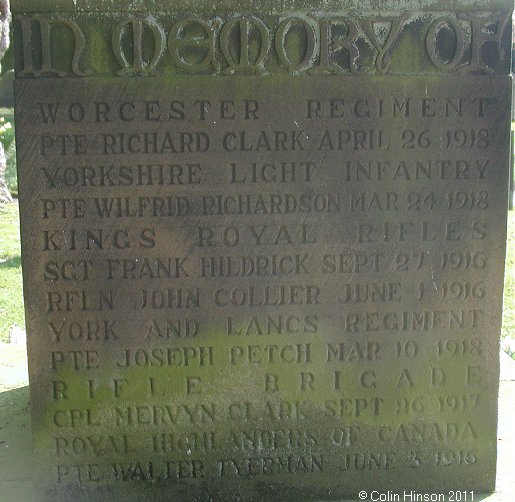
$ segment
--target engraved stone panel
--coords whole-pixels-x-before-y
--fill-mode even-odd
[[[369,45],[346,46],[347,55],[367,55],[372,63],[367,70],[343,70],[334,59],[324,59],[321,14],[267,17],[253,12],[215,24],[197,17],[198,65],[207,57],[224,62],[219,68],[209,62],[195,76],[172,69],[174,44],[167,38],[183,17],[170,14],[166,26],[117,12],[97,18],[113,51],[102,60],[91,41],[92,16],[66,8],[67,51],[45,57],[44,37],[34,24],[55,14],[26,15],[27,2],[19,2],[16,112],[23,255],[37,485],[42,501],[223,501],[304,500],[356,498],[359,490],[438,492],[453,490],[492,491],[495,483],[498,364],[506,222],[511,84],[502,54],[508,10],[493,14],[481,42],[455,34],[453,53],[442,53],[421,37],[413,50],[418,68],[433,67],[432,75],[399,75],[390,70],[410,64],[405,54],[394,64],[396,43],[388,50],[388,33],[403,33],[402,17],[374,16],[355,23],[357,37],[368,37]],[[459,14],[428,13],[423,24],[436,41]],[[300,52],[284,51],[286,36],[298,37]],[[217,33],[213,47],[204,37],[211,28]],[[234,38],[249,42],[235,53]],[[347,21],[344,41],[354,21]]]

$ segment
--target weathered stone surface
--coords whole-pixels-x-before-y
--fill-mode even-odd
[[[511,16],[509,9],[485,13],[481,10],[456,12],[415,10],[400,10],[384,13],[373,10],[336,12],[311,10],[287,13],[263,7],[249,10],[248,15],[235,15],[232,10],[213,13],[200,7],[193,12],[185,13],[179,9],[158,10],[151,14],[118,11],[101,15],[96,11],[20,13],[15,14],[15,49],[18,77],[37,77],[164,76],[174,77],[179,74],[198,75],[321,75],[416,74],[424,73],[447,74],[508,73],[510,69],[510,38]]]
[[[149,12],[164,11],[170,9],[181,11],[200,12],[218,12],[226,10],[231,10],[236,13],[240,13],[247,9],[259,13],[259,8],[269,8],[275,11],[293,11],[297,9],[309,10],[314,9],[325,10],[329,12],[340,11],[369,12],[432,10],[451,12],[509,10],[512,6],[505,0],[408,0],[403,2],[396,0],[261,0],[249,0],[243,5],[232,0],[122,0],[37,0],[13,0],[12,11],[17,12],[69,11],[76,12],[84,11],[101,12]]]
[[[274,4],[270,12],[227,13],[216,17],[192,7],[198,17],[157,7],[155,15],[138,17],[118,11],[103,15],[94,3],[27,18],[25,2],[18,2],[16,55],[17,138],[34,443],[41,500],[302,500],[355,497],[361,488],[396,491],[493,490],[495,479],[497,389],[507,193],[511,81],[508,76],[509,6],[490,12],[484,3],[480,12],[426,10],[393,16],[374,10],[277,14],[284,5]]]

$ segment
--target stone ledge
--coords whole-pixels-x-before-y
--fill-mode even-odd
[[[221,12],[229,10],[236,12],[241,11],[282,11],[323,9],[325,11],[379,11],[407,12],[420,11],[474,11],[513,10],[513,0],[507,0],[246,0],[243,5],[241,0],[12,0],[11,5],[12,12],[83,11],[120,12],[153,12],[173,9],[178,12],[200,12],[204,13]]]

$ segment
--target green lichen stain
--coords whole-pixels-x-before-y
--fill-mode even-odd
[[[302,487],[324,497],[324,491],[311,485],[310,468],[316,472],[317,486],[330,486],[336,474],[343,480],[356,474],[356,466],[365,461],[358,452],[369,452],[377,462],[395,469],[406,467],[416,468],[419,461],[435,463],[436,451],[456,451],[455,440],[466,459],[470,449],[483,460],[492,455],[488,445],[479,448],[477,439],[485,435],[476,416],[470,418],[472,426],[449,430],[457,438],[447,437],[446,423],[453,423],[452,415],[440,412],[424,390],[429,377],[430,359],[400,362],[385,373],[381,361],[374,360],[374,346],[339,336],[325,337],[322,330],[315,336],[296,336],[295,343],[311,343],[311,361],[307,364],[271,364],[265,361],[248,363],[249,350],[257,351],[267,343],[280,345],[292,343],[286,338],[252,335],[231,337],[209,330],[189,344],[172,340],[153,345],[161,347],[213,346],[214,365],[202,367],[134,367],[123,369],[115,365],[90,372],[61,368],[52,379],[68,384],[67,399],[49,402],[41,417],[35,417],[35,445],[41,456],[43,480],[55,475],[56,465],[101,464],[106,485],[119,487],[133,501],[146,492],[172,489],[182,493],[197,493],[201,486],[216,501],[222,492],[230,498],[240,483],[258,483],[249,490],[251,501],[265,494],[273,500],[293,500],[302,494]],[[298,491],[281,488],[281,477],[267,476],[266,483],[251,475],[236,476],[230,459],[241,462],[251,458],[289,458],[298,473],[292,473]],[[201,459],[206,470],[202,479],[167,479],[166,462],[185,462]],[[73,414],[79,417],[76,427],[56,427],[54,417],[66,424]],[[442,475],[442,467],[426,465],[427,472],[438,478]],[[203,389],[200,394],[187,392],[187,377],[197,379],[191,390]],[[341,341],[347,346],[340,362],[335,355]],[[89,398],[87,380],[94,380],[94,399]],[[240,347],[233,355],[238,364],[231,364],[231,347]],[[324,470],[318,472],[312,460],[321,461]],[[125,361],[118,352],[109,356],[119,362]],[[114,379],[118,379],[120,396],[116,397]],[[339,372],[339,388],[335,389],[335,372]],[[461,384],[456,378],[455,391],[460,392]],[[332,359],[328,361],[328,343],[331,347]],[[87,424],[87,413],[96,425]],[[309,373],[315,376],[311,390]],[[369,343],[379,342],[378,338],[370,337]],[[454,392],[452,382],[445,392]],[[68,489],[74,492],[76,484],[72,483]],[[151,380],[156,394],[151,396]],[[122,482],[124,475],[132,481]],[[381,378],[372,378],[375,371]]]
[[[111,46],[112,42],[108,31],[99,23],[88,23],[85,34],[88,45],[86,65],[95,74],[102,74],[107,73],[114,64],[114,57]]]

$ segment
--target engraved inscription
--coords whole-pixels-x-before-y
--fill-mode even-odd
[[[84,12],[74,22],[84,35],[56,19],[22,18],[34,44],[40,43],[36,22],[58,34],[64,29],[76,44],[67,57],[40,59],[36,50],[17,83],[21,209],[37,479],[42,501],[87,500],[110,497],[115,501],[166,500],[302,500],[353,497],[363,487],[403,486],[408,472],[413,487],[454,487],[458,481],[471,490],[491,489],[494,478],[497,338],[500,318],[505,200],[499,187],[507,187],[507,102],[512,82],[500,76],[366,77],[360,73],[396,73],[396,55],[410,32],[413,16],[325,16],[299,12],[279,17],[262,13],[209,18],[198,15],[164,21],[166,14],[124,17],[113,13],[109,34],[114,64],[105,74],[131,78],[71,78],[53,78],[74,60],[80,72],[91,66]],[[428,13],[418,23],[424,28],[420,46],[432,68],[445,72],[488,71],[488,56],[502,45],[503,18]],[[441,51],[442,36],[454,40],[450,51]],[[159,78],[178,71],[205,75]],[[264,77],[281,70],[296,77]],[[340,80],[325,74],[354,73]]]
[[[452,72],[484,73],[509,71],[510,40],[509,36],[510,14],[497,12],[487,13],[474,11],[461,14],[430,12],[385,14],[381,16],[357,15],[353,12],[337,12],[330,14],[311,12],[276,15],[253,13],[207,17],[194,14],[178,18],[159,12],[153,14],[126,16],[119,14],[104,15],[83,13],[70,19],[61,13],[52,16],[47,14],[19,15],[17,21],[23,46],[23,64],[18,73],[18,77],[64,76],[69,75],[80,76],[107,73],[114,76],[148,76],[172,73],[239,75],[263,75],[274,73],[317,75],[335,75],[349,73],[413,73],[414,67],[402,62],[403,45],[408,43],[416,55],[408,62],[419,66],[414,71],[447,73]],[[92,60],[93,70],[80,70],[79,63],[83,57],[88,59],[99,49],[92,47],[100,42],[85,37],[86,25],[95,24],[111,36],[103,49],[113,55],[116,65],[101,68]],[[55,50],[51,43],[51,25],[73,31],[74,52],[71,62],[61,62],[62,69],[53,67],[51,61]],[[33,52],[36,47],[41,54],[41,69],[34,69]],[[40,29],[40,41],[33,36],[32,26],[36,22]]]

